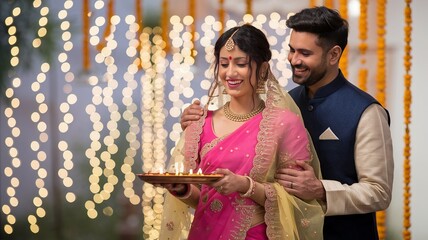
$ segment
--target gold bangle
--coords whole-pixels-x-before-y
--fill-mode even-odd
[[[256,185],[254,181],[251,177],[248,176],[244,176],[250,181],[250,185],[246,193],[244,194],[240,194],[241,197],[245,197],[247,198],[252,196],[253,194],[254,196],[255,191],[255,187]]]

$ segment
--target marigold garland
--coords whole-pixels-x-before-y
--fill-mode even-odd
[[[386,55],[385,48],[386,50],[385,41],[385,37],[386,29],[385,31],[386,19],[386,0],[377,0],[377,62],[377,78],[376,86],[377,92],[376,97],[380,104],[386,106],[385,96],[386,80],[385,82],[386,76],[386,60],[385,62]],[[377,223],[377,227],[379,235],[379,239],[385,239],[386,235],[386,230],[385,223],[386,215],[385,211],[379,211],[376,215]]]
[[[219,10],[218,12],[219,20],[221,24],[221,28],[219,32],[219,35],[222,35],[224,31],[225,21],[225,15],[224,4],[224,0],[219,0]]]
[[[328,7],[329,8],[333,8],[333,0],[325,0],[324,2],[324,6]]]
[[[381,105],[385,106],[385,86],[386,88],[385,79],[385,70],[386,63],[385,59],[386,57],[385,49],[386,51],[385,42],[385,37],[386,29],[385,31],[386,19],[386,0],[377,0],[377,79],[376,87],[377,91],[376,98]]]
[[[316,2],[318,1],[315,0],[310,0],[309,3],[309,7],[311,7],[311,8],[316,6]]]
[[[193,57],[195,57],[196,53],[195,46],[196,26],[196,17],[195,0],[189,0],[189,15],[193,18],[193,22],[190,27],[191,29],[191,33],[192,39],[191,39],[193,47],[192,46],[191,55]]]
[[[405,25],[404,30],[404,40],[405,44],[404,51],[404,69],[405,67],[404,84],[405,89],[404,92],[404,122],[405,126],[404,145],[404,149],[403,153],[404,159],[404,164],[403,168],[404,174],[404,204],[403,237],[404,240],[411,240],[411,234],[410,230],[411,222],[410,218],[411,216],[410,206],[411,188],[410,189],[411,171],[410,158],[411,154],[410,149],[411,138],[409,125],[411,121],[411,105],[412,99],[411,84],[412,76],[410,75],[410,71],[412,63],[411,49],[412,17],[411,0],[405,0],[406,6],[404,10]]]
[[[142,35],[143,25],[142,9],[142,5],[141,1],[143,0],[135,0],[135,7],[136,23],[137,23],[139,27],[137,33],[137,44],[138,42],[137,49],[137,57],[134,61],[134,63],[141,71],[142,67],[142,62],[140,58],[141,44],[142,44],[140,39],[141,33]]]
[[[103,37],[101,41],[96,47],[98,51],[100,51],[105,47],[106,43],[106,39],[111,33],[111,18],[113,17],[114,13],[114,0],[109,0],[107,8],[107,15],[106,20],[107,18],[106,26],[104,32]]]
[[[169,52],[170,48],[170,45],[168,39],[168,29],[169,24],[168,20],[169,16],[168,5],[168,0],[163,0],[162,5],[162,15],[161,22],[162,34],[162,38],[165,43],[165,51],[168,52]]]
[[[344,76],[347,77],[348,75],[348,51],[349,47],[344,49],[339,63],[339,66]],[[339,11],[341,15],[344,19],[348,19],[348,10],[347,6],[348,2],[347,0],[339,0]]]
[[[82,22],[83,22],[82,27],[83,41],[82,39],[83,63],[83,70],[87,72],[90,68],[90,62],[89,41],[89,8],[90,8],[89,4],[89,0],[83,0],[82,7],[83,7]]]
[[[359,70],[358,79],[358,87],[364,91],[367,91],[367,80],[368,72],[366,64],[366,54],[368,46],[367,45],[367,28],[368,30],[367,23],[367,18],[368,0],[360,0],[360,6],[359,27],[359,39],[361,40],[359,45],[360,59],[361,66]]]
[[[252,12],[252,0],[246,0],[246,14],[250,14],[251,16]]]

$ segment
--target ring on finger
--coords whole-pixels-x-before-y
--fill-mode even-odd
[[[293,189],[293,182],[290,182],[290,188]]]

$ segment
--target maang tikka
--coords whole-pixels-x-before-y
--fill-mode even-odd
[[[235,33],[234,31],[232,34],[228,39],[225,44],[225,46],[226,50],[230,52],[231,51],[234,49],[235,43],[233,39],[233,37],[235,34],[239,29],[239,27],[236,31],[235,29]]]
[[[225,49],[230,52],[231,51],[234,49],[235,43],[233,39],[234,34],[239,30],[239,29],[240,28],[236,29],[228,39],[225,44]],[[223,94],[227,94],[225,87],[223,90]]]

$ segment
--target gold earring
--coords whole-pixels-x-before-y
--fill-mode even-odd
[[[256,91],[257,94],[264,94],[266,93],[265,86],[265,82],[264,80],[260,80],[258,83]]]
[[[267,72],[262,72],[260,76],[256,90],[256,93],[259,94],[265,94],[266,92],[265,88],[265,84],[267,77]]]

